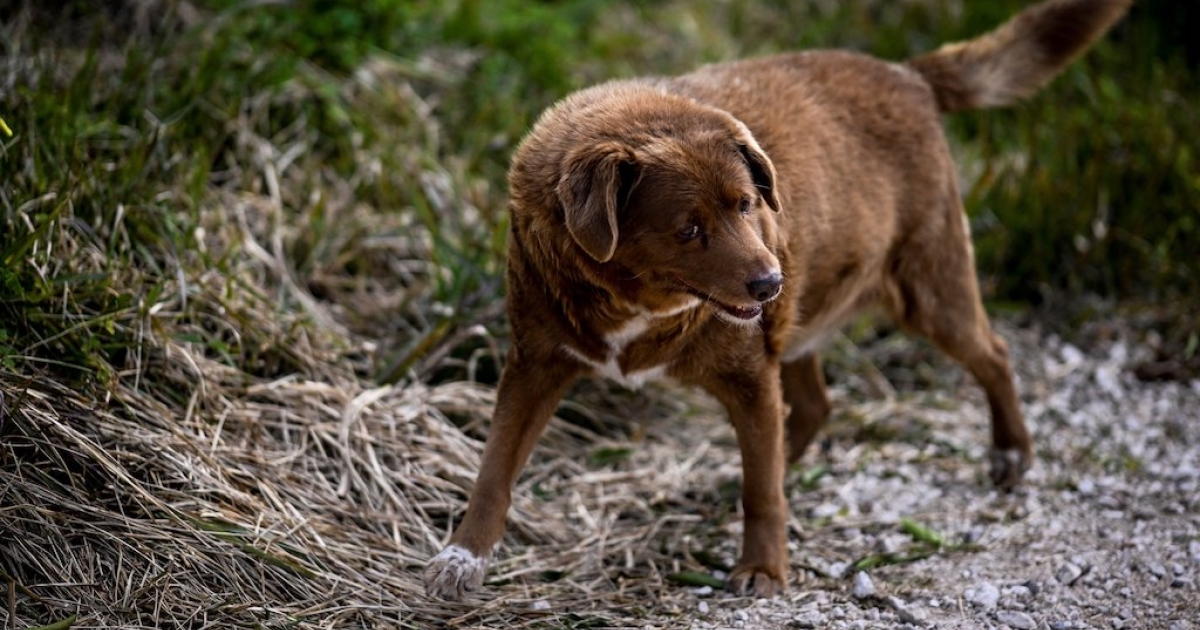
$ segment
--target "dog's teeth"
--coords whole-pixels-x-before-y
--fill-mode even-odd
[[[761,306],[755,306],[751,307],[730,307],[730,314],[742,319],[751,319],[758,316],[762,311]]]

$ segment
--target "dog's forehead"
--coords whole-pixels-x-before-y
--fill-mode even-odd
[[[706,124],[702,121],[680,122],[670,128],[640,139],[638,150],[647,157],[657,161],[670,162],[701,154],[713,157],[737,158],[737,143],[734,130],[720,124]]]
[[[752,176],[733,139],[712,134],[706,137],[670,138],[643,146],[643,183],[659,188],[659,193],[711,200],[721,203],[734,202],[754,190]]]

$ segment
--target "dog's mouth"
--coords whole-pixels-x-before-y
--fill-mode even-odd
[[[739,307],[726,304],[710,299],[708,301],[719,308],[727,314],[741,320],[752,320],[760,316],[763,311],[761,304],[745,307]]]
[[[737,320],[746,321],[754,320],[763,313],[763,303],[757,303],[747,306],[737,306],[728,304],[716,299],[712,296],[699,290],[678,276],[674,276],[676,280],[686,292],[712,305],[724,313]]]

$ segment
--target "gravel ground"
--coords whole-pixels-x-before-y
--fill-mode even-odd
[[[793,568],[798,567],[787,597],[750,602],[702,587],[693,589],[693,628],[996,628],[1029,629],[1142,628],[1186,630],[1200,624],[1200,381],[1148,383],[1137,380],[1131,366],[1153,357],[1151,347],[1120,326],[1097,326],[1084,334],[1086,349],[1030,328],[999,327],[1009,342],[1027,417],[1036,438],[1038,460],[1023,486],[1008,495],[988,488],[983,480],[985,405],[974,384],[928,350],[904,341],[866,344],[849,367],[830,366],[836,410],[822,452],[808,455],[802,467],[826,473],[809,486],[791,481]],[[903,371],[889,374],[892,354],[918,355],[915,381],[932,381],[933,388],[907,387]],[[865,403],[861,390],[886,390],[881,403]],[[877,565],[858,571],[855,563],[865,560]],[[868,363],[882,364],[884,372],[871,373]]]

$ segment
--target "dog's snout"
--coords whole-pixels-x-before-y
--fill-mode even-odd
[[[782,287],[783,282],[782,275],[778,272],[773,272],[768,275],[762,277],[751,281],[747,283],[747,289],[750,296],[761,303],[772,299],[778,295]]]

